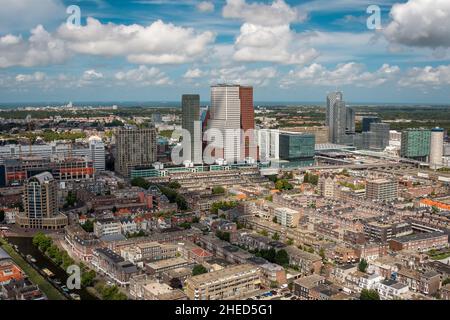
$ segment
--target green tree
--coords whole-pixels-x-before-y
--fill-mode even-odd
[[[380,297],[377,291],[372,289],[368,290],[369,289],[363,289],[360,294],[360,300],[380,300]]]
[[[325,252],[324,248],[320,248],[319,253],[320,257],[321,255],[322,261],[324,261],[326,260],[326,258]]]
[[[280,235],[276,232],[272,237],[272,239],[276,241],[280,240]]]
[[[194,266],[192,273],[193,277],[194,276],[202,274],[209,272],[208,271],[204,266],[199,264],[199,265]]]
[[[215,186],[214,188],[213,186],[212,192],[214,195],[223,194],[225,193],[225,188],[224,188],[221,186]]]
[[[141,177],[136,177],[131,180],[131,185],[134,186],[140,187],[147,190],[150,187],[150,183],[143,178]]]
[[[450,278],[446,278],[446,279],[442,281],[442,286],[444,286],[450,283]]]
[[[283,249],[281,250],[279,250],[276,254],[274,260],[275,263],[282,266],[286,266],[289,265],[289,256],[287,252]]]
[[[92,233],[94,229],[94,223],[93,221],[88,219],[83,225],[80,226],[87,232]]]
[[[217,231],[216,234],[216,236],[220,239],[224,241],[230,242],[230,233],[228,232]]]
[[[168,186],[169,188],[174,189],[180,189],[181,187],[180,183],[176,181],[173,181],[169,183]]]
[[[94,270],[90,270],[90,271],[82,273],[81,281],[81,285],[84,287],[88,287],[93,285],[96,277],[96,273]]]
[[[361,259],[358,265],[358,269],[360,272],[364,272],[364,273],[366,272],[368,267],[368,263],[365,259]]]

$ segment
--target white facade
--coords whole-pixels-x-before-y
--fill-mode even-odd
[[[430,167],[433,169],[442,167],[443,161],[444,137],[444,130],[439,128],[434,128],[436,129],[432,129],[431,137],[430,152]]]
[[[122,226],[120,222],[116,221],[96,221],[94,224],[94,234],[99,238],[110,235],[120,235],[122,230]]]
[[[259,149],[259,157],[261,161],[278,160],[279,158],[279,129],[258,129],[257,132],[258,145]]]
[[[237,85],[218,85],[211,87],[211,117],[209,121],[208,129],[219,129],[223,136],[223,158],[232,164],[241,158],[240,135],[240,123],[241,119],[240,114],[241,105],[240,102],[240,87]],[[217,157],[221,158],[221,156],[216,154]]]
[[[298,211],[288,208],[283,207],[281,208],[277,208],[275,209],[275,213],[277,220],[277,222],[286,227],[294,227],[298,226],[298,225],[300,214]]]

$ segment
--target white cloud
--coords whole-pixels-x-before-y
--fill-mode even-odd
[[[304,64],[309,63],[318,57],[319,53],[313,48],[305,46],[300,36],[291,29],[290,24],[296,22],[300,21],[304,18],[296,8],[292,8],[282,0],[274,0],[271,4],[253,3],[249,4],[244,0],[228,0],[223,10],[223,17],[243,20],[244,22],[240,29],[240,33],[235,42],[234,47],[235,51],[233,55],[234,60],[244,62],[270,62],[284,64]]]
[[[97,20],[92,18],[87,18],[87,26],[82,26],[78,28],[70,28],[65,24],[60,27],[58,31],[58,36],[66,41],[68,45],[73,51],[85,54],[107,56],[126,56],[129,62],[139,64],[177,64],[190,62],[204,55],[208,45],[214,42],[215,36],[213,32],[208,31],[201,33],[197,33],[191,28],[185,28],[176,26],[172,24],[167,24],[159,20],[146,27],[137,24],[131,25],[117,25],[112,23],[104,24]]]
[[[26,40],[19,36],[15,36],[10,34],[0,37],[0,68],[6,68],[14,66],[30,67],[37,66],[41,66],[51,64],[58,64],[64,62],[70,55],[66,47],[66,44],[60,39],[56,38],[45,30],[43,26],[40,25],[31,30],[31,36]]]
[[[299,83],[311,85],[326,86],[334,86],[353,85],[357,87],[375,87],[395,78],[399,73],[401,69],[397,66],[392,66],[385,64],[374,72],[367,71],[364,65],[353,62],[342,64],[338,64],[335,69],[332,70],[328,69],[322,65],[315,63],[309,66],[295,70],[291,70],[287,76],[281,80],[281,87],[286,88],[292,87]]]
[[[138,86],[161,85],[165,85],[172,84],[172,82],[168,76],[163,72],[159,69],[154,67],[149,68],[146,66],[140,66],[136,69],[132,69],[124,72],[123,71],[115,73],[115,78],[121,85],[126,83],[131,84]]]
[[[22,83],[35,82],[40,82],[46,79],[47,77],[45,73],[41,72],[36,72],[32,74],[18,74],[15,78],[16,82]]]
[[[435,67],[427,66],[423,68],[414,67],[408,71],[404,77],[399,81],[399,85],[403,87],[418,87],[423,88],[428,87],[432,87],[436,88],[447,85],[450,85],[450,65],[442,65]]]
[[[298,35],[291,31],[289,25],[282,25],[269,27],[245,23],[241,28],[241,32],[235,43],[235,48],[234,59],[238,61],[243,61],[247,62],[256,61],[262,61],[279,63],[284,64],[305,64],[311,62],[320,55],[314,48],[302,48]]]
[[[101,79],[104,77],[102,73],[92,69],[90,70],[86,70],[83,74],[82,79],[86,81],[91,81]]]
[[[234,83],[243,85],[264,86],[268,85],[278,74],[277,70],[273,67],[267,67],[256,69],[250,69],[250,70],[243,66],[238,67],[224,68],[215,69],[211,70],[211,84],[222,83]]]
[[[28,30],[40,24],[44,25],[58,21],[64,20],[66,18],[65,7],[60,0],[0,0],[0,30],[7,30],[8,32]]]
[[[260,3],[253,3],[249,4],[244,0],[227,0],[226,4],[223,9],[223,16],[226,18],[240,19],[246,22],[253,24],[265,26],[274,26],[291,23],[304,20],[305,16],[300,13],[297,9],[291,7],[283,0],[274,0],[271,5],[268,5]]]
[[[203,77],[206,74],[203,71],[198,68],[194,68],[196,69],[191,69],[187,70],[187,72],[182,76],[186,79],[194,79]]]
[[[447,48],[450,47],[450,0],[409,0],[408,2],[396,4],[392,7],[390,14],[392,20],[383,32],[389,41],[396,44],[414,47],[426,47],[435,49],[441,47]]]
[[[215,9],[215,7],[213,3],[208,1],[203,1],[199,3],[198,3],[196,7],[201,12],[213,12]]]

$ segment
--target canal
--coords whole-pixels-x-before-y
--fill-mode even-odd
[[[61,267],[57,265],[48,257],[35,247],[32,243],[32,238],[22,237],[11,237],[6,239],[13,245],[17,245],[18,251],[25,256],[30,255],[37,260],[33,263],[26,261],[30,264],[35,266],[41,270],[45,268],[49,270],[55,275],[53,279],[58,279],[61,281],[61,285],[66,285],[68,274]],[[71,290],[70,293],[74,293],[79,295],[82,300],[97,300],[97,298],[91,294],[84,288],[78,290]]]

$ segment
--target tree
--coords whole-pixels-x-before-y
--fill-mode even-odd
[[[209,271],[202,265],[197,265],[193,268],[192,275],[194,276],[206,273]]]
[[[368,267],[368,263],[365,259],[361,259],[358,265],[358,269],[360,272],[364,272],[364,273],[366,272]]]
[[[150,187],[150,183],[143,178],[141,177],[136,177],[131,180],[131,185],[134,186],[140,187],[147,190]]]
[[[450,283],[450,278],[446,278],[446,279],[442,281],[442,286],[444,286]]]
[[[275,256],[275,263],[282,266],[286,266],[289,265],[289,256],[287,252],[283,249],[277,252]]]
[[[277,223],[277,217],[276,216],[271,220],[275,223]]]
[[[90,270],[90,271],[82,273],[81,281],[81,285],[84,287],[88,287],[93,285],[96,276],[96,272],[94,270]]]
[[[174,189],[180,189],[181,187],[180,183],[176,181],[172,181],[174,182],[170,182],[168,185],[169,188]]]
[[[94,223],[93,221],[88,219],[83,225],[80,226],[87,232],[92,233],[94,229]]]
[[[368,290],[369,289],[363,289],[360,294],[360,300],[380,300],[380,297],[377,291],[372,289]]]
[[[319,251],[319,255],[321,256],[322,260],[323,261],[327,260],[326,259],[325,251],[324,248],[321,248]]]
[[[212,194],[216,195],[220,194],[224,194],[225,192],[225,188],[224,188],[221,186],[215,186],[214,188],[213,186],[212,193]]]
[[[67,196],[66,199],[66,204],[65,202],[66,207],[72,207],[76,204],[77,200],[77,196],[75,192],[69,191]]]
[[[273,235],[272,239],[276,241],[280,240],[280,237],[278,233],[277,232]]]
[[[217,231],[216,234],[216,236],[220,239],[224,241],[230,242],[230,233],[228,232]]]

